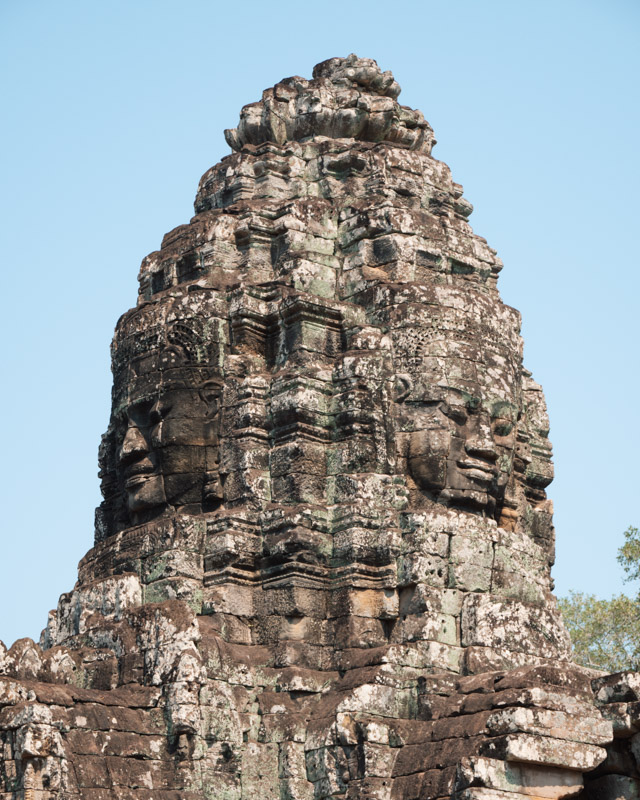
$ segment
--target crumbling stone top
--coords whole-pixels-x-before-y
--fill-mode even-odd
[[[264,91],[261,101],[247,105],[242,109],[238,128],[225,131],[226,140],[232,149],[238,151],[247,146],[270,141],[281,145],[287,141],[304,141],[314,137],[323,137],[378,142],[384,141],[409,149],[430,153],[434,143],[433,132],[421,113],[396,103],[400,88],[390,71],[382,72],[374,60],[359,58],[353,54],[345,58],[333,58],[316,65],[311,81],[295,76],[282,81],[272,88]]]
[[[402,90],[390,71],[382,72],[374,59],[359,58],[354,53],[345,58],[333,58],[325,60],[314,67],[312,75],[314,79],[327,79],[339,87],[360,87],[368,93],[390,97],[396,100]]]

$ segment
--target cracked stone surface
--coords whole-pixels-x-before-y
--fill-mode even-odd
[[[502,261],[468,221],[472,208],[446,165],[433,158],[434,133],[420,112],[398,104],[399,85],[374,62],[351,55],[318,64],[311,79],[287,78],[242,109],[237,127],[224,133],[233,152],[201,177],[192,221],[171,231],[140,266],[138,304],[119,319],[112,346],[112,412],[98,452],[103,501],[96,511],[95,545],[80,562],[77,583],[52,612],[38,645],[27,638],[0,649],[0,799],[175,800],[179,798],[322,800],[330,798],[392,800],[560,798],[632,798],[640,796],[640,678],[630,672],[606,677],[571,664],[569,639],[552,594],[554,531],[546,489],[553,477],[544,395],[523,364],[519,312],[502,303],[496,284]]]

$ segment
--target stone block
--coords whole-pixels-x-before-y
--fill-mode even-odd
[[[543,767],[485,758],[469,758],[462,760],[457,769],[455,788],[457,792],[476,786],[508,793],[516,792],[527,797],[554,800],[576,796],[582,791],[583,785],[582,775],[574,771],[546,766]]]
[[[486,595],[473,593],[464,599],[462,615],[462,643],[467,646],[474,645],[494,647],[503,647],[509,650],[552,658],[568,658],[569,639],[557,613],[547,608],[519,603],[509,600],[498,600]]]
[[[532,708],[509,708],[502,710],[494,711],[487,720],[487,730],[493,735],[520,731],[542,736],[549,736],[557,739],[590,744],[605,745],[613,740],[613,731],[611,723],[595,715],[579,717],[561,711]]]
[[[529,763],[553,767],[559,767],[580,772],[592,770],[606,758],[606,751],[601,747],[544,736],[524,733],[516,733],[490,739],[482,744],[480,752],[488,757],[509,761]]]
[[[459,635],[456,617],[445,614],[422,613],[404,616],[399,622],[394,633],[393,640],[406,642],[425,641],[435,641],[456,646],[460,645]]]

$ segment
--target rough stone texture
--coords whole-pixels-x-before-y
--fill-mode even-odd
[[[203,175],[195,201],[196,217],[166,235],[160,248],[141,263],[139,304],[118,321],[112,351],[114,380],[112,414],[99,454],[104,502],[97,511],[95,545],[80,563],[78,583],[51,614],[39,646],[26,638],[0,650],[0,798],[174,799],[181,798],[316,800],[327,798],[397,800],[637,797],[640,774],[640,678],[631,674],[600,677],[569,663],[570,644],[550,590],[555,537],[545,489],[553,477],[544,394],[522,364],[519,313],[501,302],[495,283],[502,262],[467,223],[472,208],[446,166],[432,157],[433,132],[420,113],[397,104],[399,85],[372,61],[351,56],[318,64],[312,80],[289,77],[242,110],[238,128],[225,133],[234,153]]]

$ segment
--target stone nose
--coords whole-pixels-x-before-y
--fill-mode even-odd
[[[491,431],[490,425],[484,421],[479,421],[471,433],[465,444],[465,449],[468,455],[485,459],[493,462],[497,460],[498,455],[496,447]]]
[[[118,459],[120,463],[127,463],[146,455],[149,451],[146,441],[139,429],[131,423],[128,428],[121,446],[118,452]]]

